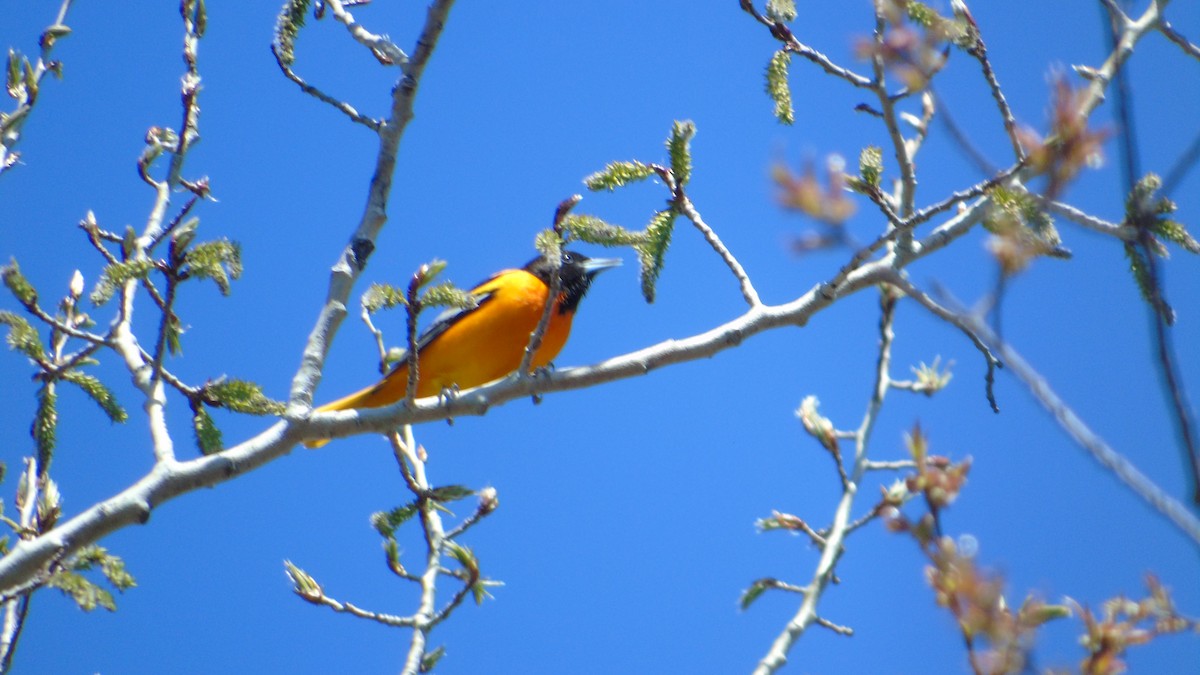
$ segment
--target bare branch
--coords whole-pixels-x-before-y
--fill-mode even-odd
[[[419,36],[412,57],[404,63],[402,76],[393,89],[390,116],[379,129],[380,145],[364,211],[359,224],[332,270],[327,300],[307,341],[300,366],[293,380],[289,395],[288,416],[299,416],[311,409],[311,402],[330,342],[346,314],[346,304],[351,288],[374,250],[376,237],[387,220],[387,209],[400,141],[412,117],[415,98],[425,67],[435,48],[454,0],[437,0],[428,7],[425,23]]]
[[[279,68],[288,79],[297,84],[303,92],[329,105],[346,115],[351,121],[365,126],[373,131],[378,132],[381,126],[381,121],[359,113],[353,106],[326,93],[317,87],[310,84],[300,76],[285,62],[280,53],[277,45],[272,44],[271,50]]]
[[[817,624],[834,632],[840,635],[847,636],[853,636],[854,632],[852,628],[834,623],[819,616],[814,620]]]
[[[1003,359],[1010,372],[1026,385],[1034,399],[1053,416],[1065,432],[1081,447],[1136,495],[1165,517],[1196,545],[1200,546],[1200,520],[1182,504],[1168,494],[1087,426],[1051,388],[1048,382],[1009,345],[1000,341],[987,325],[973,317],[964,317],[966,325]]]
[[[743,296],[749,306],[754,307],[762,304],[758,294],[745,270],[737,259],[726,247],[711,227],[704,220],[689,198],[679,189],[675,202],[680,213],[689,219],[726,264],[737,279]]]
[[[367,48],[382,65],[394,65],[403,67],[408,64],[409,58],[401,49],[385,36],[377,35],[369,31],[355,20],[353,16],[346,10],[345,6],[341,0],[325,0],[327,6],[331,11],[335,19],[344,25],[355,40]]]
[[[328,607],[336,612],[349,614],[356,617],[373,621],[385,625],[395,627],[412,627],[416,621],[410,617],[404,617],[383,613],[378,613],[360,608],[348,602],[340,602],[323,594],[308,601]],[[308,600],[308,596],[301,596]]]
[[[821,551],[821,556],[799,609],[775,640],[767,653],[755,668],[755,675],[774,673],[786,663],[788,652],[813,622],[838,631],[849,630],[822,621],[815,610],[825,589],[833,578],[836,565],[843,551],[843,544],[851,523],[850,514],[858,487],[867,467],[867,448],[872,431],[888,389],[891,347],[894,336],[892,327],[896,302],[895,296],[885,292],[881,296],[880,341],[878,361],[876,367],[876,379],[866,413],[857,433],[855,452],[849,482],[845,487]]]
[[[1005,130],[1009,138],[1017,163],[1023,163],[1026,158],[1026,154],[1017,136],[1017,125],[1010,107],[1005,97],[987,54],[987,48],[977,23],[974,20],[964,2],[960,1],[954,4],[956,13],[968,23],[970,35],[974,38],[974,44],[965,51],[979,62],[986,82],[1001,114]]]
[[[898,124],[895,100],[888,94],[885,75],[884,46],[886,20],[883,15],[880,4],[876,2],[876,24],[874,34],[876,48],[872,58],[874,72],[871,87],[879,99],[881,116],[893,147],[893,154],[900,171],[898,202],[900,214],[906,218],[912,214],[916,188],[915,168]],[[901,234],[902,247],[907,249],[908,234]]]
[[[987,369],[985,376],[985,390],[988,402],[995,413],[1000,411],[994,395],[994,383],[995,369],[1004,366],[973,329],[970,321],[967,317],[943,307],[909,281],[903,274],[897,271],[889,276],[887,283],[894,285],[935,315],[960,329],[972,342],[985,358]]]
[[[1117,23],[1119,29],[1119,38],[1115,47],[1102,66],[1093,73],[1085,95],[1077,114],[1080,119],[1086,119],[1104,100],[1109,83],[1115,78],[1118,71],[1132,54],[1136,43],[1148,32],[1157,28],[1160,20],[1162,3],[1158,1],[1149,2],[1146,11],[1135,21],[1128,20],[1112,0],[1103,0]]]
[[[861,88],[872,88],[872,80],[834,63],[824,54],[800,42],[786,25],[768,18],[759,13],[750,0],[742,0],[741,8],[770,30],[772,36],[784,44],[785,49],[802,57],[818,65],[826,72]]]
[[[1077,224],[1097,232],[1115,237],[1124,241],[1135,241],[1139,238],[1136,228],[1130,225],[1113,223],[1084,212],[1066,203],[1053,200],[1047,200],[1042,203],[1047,210],[1062,216]]]
[[[1194,58],[1200,59],[1200,46],[1191,42],[1184,36],[1180,33],[1164,18],[1159,22],[1158,29],[1171,41],[1176,44],[1188,55]]]
[[[14,149],[21,138],[21,129],[37,103],[40,86],[47,73],[59,73],[59,65],[49,59],[56,41],[70,34],[70,28],[65,25],[66,16],[74,0],[63,0],[53,24],[46,28],[39,41],[41,49],[40,56],[31,69],[33,77],[31,82],[24,82],[15,96],[18,105],[12,112],[0,116],[0,177],[19,161],[19,154]]]

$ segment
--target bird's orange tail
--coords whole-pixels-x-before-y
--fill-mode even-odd
[[[342,398],[315,408],[313,412],[330,412],[354,409],[383,407],[398,401],[406,395],[407,383],[407,368],[402,367],[394,370],[379,382],[365,389]],[[305,447],[312,449],[321,447],[328,443],[330,439],[318,439],[304,442]]]

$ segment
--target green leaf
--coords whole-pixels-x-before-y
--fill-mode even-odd
[[[1156,293],[1155,281],[1152,276],[1149,265],[1141,249],[1131,242],[1126,242],[1124,248],[1125,254],[1129,261],[1129,268],[1143,298],[1162,318],[1169,326],[1174,323],[1175,315],[1174,311],[1161,295],[1161,293]]]
[[[478,576],[479,571],[478,562],[471,549],[452,541],[448,541],[444,543],[447,551],[459,564],[473,576]]]
[[[774,114],[781,123],[791,125],[795,122],[794,111],[788,81],[788,72],[791,56],[790,52],[780,49],[774,53],[769,62],[766,71],[766,91],[774,103]]]
[[[198,403],[193,405],[193,432],[198,448],[203,455],[210,455],[218,452],[223,449],[223,440],[221,432],[203,405]]]
[[[690,143],[697,129],[692,121],[676,121],[673,125],[672,132],[667,144],[671,162],[672,171],[679,186],[684,186],[689,182],[691,173],[691,166]]]
[[[10,259],[10,263],[0,268],[0,274],[6,287],[24,305],[28,307],[33,306],[37,300],[37,292],[22,274],[15,259]]]
[[[10,348],[19,351],[32,359],[40,359],[45,357],[45,348],[36,331],[30,323],[22,317],[9,311],[0,311],[0,325],[8,325],[9,331],[6,340]]]
[[[104,269],[96,286],[89,296],[94,305],[101,306],[110,300],[120,287],[132,279],[145,279],[154,268],[154,262],[148,259],[137,259],[111,264]]]
[[[440,275],[445,270],[448,265],[446,261],[438,259],[434,259],[429,262],[425,263],[420,266],[415,274],[418,289],[430,283]]]
[[[95,401],[113,422],[120,423],[127,421],[128,417],[127,413],[117,402],[112,392],[95,377],[76,370],[70,370],[62,374],[63,380],[76,385]]]
[[[563,247],[564,243],[561,236],[553,230],[548,229],[540,232],[536,235],[534,245],[535,249],[544,257],[550,261],[561,261]]]
[[[923,3],[911,0],[905,4],[905,8],[909,18],[915,23],[925,28],[932,28],[947,20],[931,8]]]
[[[36,532],[47,532],[54,528],[62,512],[62,497],[56,482],[44,476],[39,480],[41,487],[36,501],[34,522]]]
[[[1039,627],[1047,622],[1072,616],[1071,607],[1064,605],[1049,605],[1037,600],[1027,598],[1019,609],[1018,616],[1022,625],[1033,627]]]
[[[294,51],[295,43],[300,30],[305,24],[306,16],[312,0],[288,0],[284,5],[278,18],[275,31],[275,42],[280,60],[286,65],[291,65],[295,59]]]
[[[766,13],[767,17],[775,21],[782,22],[790,22],[796,19],[797,15],[795,0],[767,0],[766,7]]]
[[[431,672],[439,661],[445,654],[445,646],[439,646],[432,651],[426,652],[422,657],[418,672],[424,673]]]
[[[863,182],[877,189],[880,185],[883,168],[883,157],[881,147],[872,145],[866,147],[860,152],[859,161],[859,166],[860,176]]]
[[[653,302],[655,297],[655,285],[663,267],[665,253],[669,245],[673,229],[674,221],[677,215],[674,210],[668,209],[656,213],[651,219],[645,231],[646,239],[633,247],[638,252],[641,268],[642,293],[647,302]]]
[[[1126,199],[1126,218],[1132,223],[1137,222],[1142,215],[1147,212],[1152,212],[1156,210],[1151,204],[1156,192],[1161,188],[1162,182],[1160,177],[1153,173],[1148,173],[1136,183]]]
[[[37,408],[31,428],[31,433],[37,450],[38,464],[44,472],[48,470],[51,461],[56,440],[56,427],[57,423],[56,396],[55,388],[53,383],[44,383],[37,392]]]
[[[207,10],[205,0],[198,0],[195,15],[196,33],[197,37],[203,37],[207,27]]]
[[[123,591],[136,586],[135,580],[126,570],[123,561],[117,556],[111,554],[102,547],[93,545],[85,547],[68,559],[61,569],[54,573],[48,581],[48,585],[59,589],[78,604],[81,609],[89,612],[100,606],[110,611],[115,611],[116,607],[112,594],[86,578],[81,573],[99,566],[108,583],[118,590]]]
[[[639,161],[622,161],[609,163],[603,170],[592,174],[585,178],[584,182],[588,189],[594,191],[606,190],[611,191],[629,184],[642,181],[654,175],[656,171],[651,167]]]
[[[996,187],[989,191],[990,206],[984,216],[983,225],[989,232],[1015,240],[1031,253],[1056,257],[1070,257],[1070,253],[1061,246],[1062,241],[1053,219],[1043,207],[1040,198],[1025,191]]]
[[[164,325],[165,337],[167,347],[170,354],[176,356],[182,354],[182,344],[181,339],[184,329],[182,324],[177,316],[172,315]]]
[[[362,306],[370,313],[374,313],[382,309],[391,309],[398,306],[402,307],[407,305],[404,291],[389,284],[381,283],[372,283],[362,296],[360,301]]]
[[[1157,219],[1150,229],[1156,234],[1167,240],[1177,244],[1189,252],[1195,254],[1200,253],[1200,244],[1187,230],[1182,224],[1176,221],[1167,219]]]
[[[415,515],[418,511],[417,503],[413,502],[386,512],[375,512],[370,519],[372,525],[381,536],[389,539],[393,537],[396,530]]]
[[[100,606],[111,612],[117,610],[112,594],[79,574],[68,570],[60,570],[51,576],[47,583],[49,587],[57,588],[65,595],[70,598],[85,612],[90,612]]]
[[[76,571],[88,571],[99,565],[102,573],[108,582],[119,591],[124,591],[137,585],[133,576],[126,570],[124,562],[120,557],[110,553],[106,548],[96,545],[90,545],[82,548],[73,556],[68,563],[69,568]]]
[[[28,93],[28,101],[31,105],[37,97],[39,89],[39,84],[31,63],[27,58],[23,58],[22,63],[24,74],[24,85]]]
[[[571,214],[564,219],[563,224],[565,229],[578,239],[585,242],[605,246],[632,246],[642,243],[647,239],[645,233],[631,231],[616,225],[610,224],[597,217],[579,214]]]
[[[218,240],[206,242],[197,245],[186,254],[185,259],[188,266],[188,273],[193,276],[214,281],[223,295],[228,295],[230,291],[230,280],[240,278],[242,271],[240,255],[240,245],[223,238]]]
[[[175,228],[171,234],[171,257],[173,261],[178,261],[183,259],[185,253],[194,241],[199,224],[199,218],[192,217]]]
[[[304,599],[310,602],[316,602],[323,597],[323,590],[313,577],[290,561],[286,559],[284,562],[286,574],[293,583],[293,591]]]
[[[260,385],[250,381],[234,379],[223,379],[207,384],[204,389],[207,400],[235,412],[257,415],[281,415],[286,407],[282,402],[275,401],[265,396]]]
[[[137,249],[139,238],[136,230],[130,225],[126,225],[122,238],[121,246],[123,255],[127,257],[132,256]],[[166,131],[173,135],[174,132],[167,130]],[[161,151],[161,144],[154,144],[159,146]],[[156,129],[151,129],[152,132]]]
[[[739,605],[740,609],[744,610],[748,609],[751,605],[769,589],[775,587],[777,580],[770,578],[764,578],[754,581],[741,595],[739,599]]]
[[[449,485],[434,488],[429,491],[429,496],[436,501],[443,502],[457,501],[476,494],[476,491],[461,485]]]
[[[462,309],[470,309],[478,306],[479,298],[466,290],[459,288],[450,282],[444,282],[430,287],[421,295],[421,303],[423,307],[442,307]]]
[[[19,100],[23,97],[24,91],[24,84],[22,80],[22,72],[20,66],[20,58],[18,53],[14,50],[9,48],[6,64],[6,90],[9,96],[15,99]]]

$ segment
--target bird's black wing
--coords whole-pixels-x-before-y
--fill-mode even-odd
[[[468,314],[477,310],[492,299],[494,295],[494,291],[482,293],[473,290],[472,293],[478,302],[475,306],[468,308],[448,308],[435,317],[432,323],[423,330],[418,337],[417,342],[418,353],[424,349],[442,334]],[[394,369],[405,364],[407,359],[407,349],[394,362]],[[474,287],[478,288],[492,281],[499,275],[495,275]]]

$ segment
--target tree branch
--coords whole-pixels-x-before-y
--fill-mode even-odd
[[[1051,388],[1048,382],[1009,345],[999,340],[986,324],[973,317],[963,317],[967,326],[1005,362],[1007,369],[1025,385],[1038,403],[1053,416],[1063,430],[1081,447],[1136,495],[1161,514],[1183,534],[1200,547],[1200,520],[1178,501],[1174,499],[1087,426]]]
[[[893,323],[896,298],[886,292],[881,295],[880,340],[875,382],[865,415],[856,435],[855,454],[850,475],[850,481],[846,482],[823,546],[820,559],[799,609],[775,640],[754,671],[755,675],[767,675],[775,672],[787,663],[787,654],[811,624],[815,622],[840,632],[850,630],[821,621],[817,613],[817,605],[825,589],[833,577],[836,565],[843,551],[843,543],[851,522],[851,512],[860,482],[867,468],[867,448],[873,428],[889,388],[889,370],[893,337]]]

